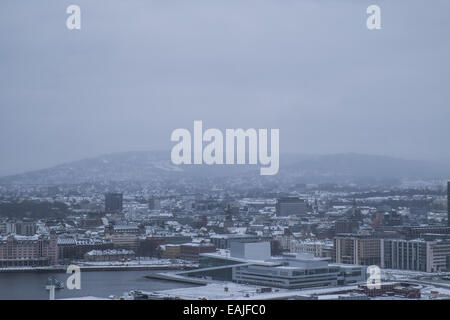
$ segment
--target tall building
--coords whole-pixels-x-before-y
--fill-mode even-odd
[[[35,222],[14,221],[12,222],[6,222],[2,224],[0,230],[0,234],[14,234],[28,236],[32,236],[36,234],[37,232],[37,226]]]
[[[346,235],[342,234],[335,237],[334,242],[335,261],[338,263],[362,265],[380,265],[381,261],[381,240],[375,237],[369,236],[350,234]]]
[[[359,227],[359,221],[350,219],[342,219],[335,221],[335,234],[350,233],[356,233]]]
[[[439,272],[448,269],[447,259],[450,255],[450,240],[438,239],[434,241],[427,241],[427,272]]]
[[[123,194],[121,193],[106,193],[105,196],[105,211],[108,212],[118,212],[122,211],[123,207]]]
[[[306,214],[307,209],[306,205],[305,200],[301,199],[297,197],[283,197],[278,199],[277,198],[276,207],[276,212],[277,216],[278,216],[301,215]]]
[[[420,239],[409,240],[399,239],[383,239],[382,242],[381,267],[391,269],[411,270],[427,272],[427,243]]]
[[[150,210],[159,210],[161,209],[160,204],[160,200],[159,198],[151,197],[148,202],[148,206]]]
[[[450,254],[450,239],[439,239],[439,237],[430,237],[434,240],[420,239],[407,240],[403,239],[381,239],[381,267],[391,269],[409,270],[427,272],[437,272],[444,271],[449,268],[448,261]]]
[[[448,211],[447,216],[447,224],[450,228],[450,181],[448,181],[447,186],[447,213]]]
[[[31,236],[35,235],[37,231],[37,226],[35,222],[25,222],[21,221],[16,223],[16,232],[18,235]]]

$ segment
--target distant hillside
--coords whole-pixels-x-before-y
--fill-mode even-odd
[[[73,184],[89,182],[126,181],[144,181],[156,178],[190,176],[200,177],[207,176],[230,176],[237,175],[242,177],[259,175],[259,165],[255,166],[228,166],[224,165],[202,166],[190,165],[176,166],[171,163],[169,152],[151,151],[140,151],[109,154],[59,165],[54,167],[0,178],[0,184]],[[413,161],[380,156],[357,154],[309,155],[281,154],[280,159],[280,166],[279,177],[298,177],[310,182],[318,181],[337,182],[345,180],[378,179],[426,178],[434,178],[443,179],[450,176],[450,170],[448,166],[421,161]]]
[[[424,161],[406,160],[384,156],[370,155],[349,153],[345,154],[322,155],[305,157],[296,161],[294,160],[284,168],[289,171],[298,173],[305,176],[327,176],[331,178],[344,177],[360,179],[396,179],[413,178],[422,179],[431,178],[442,179],[450,176],[450,166],[439,163],[433,163]]]
[[[156,178],[175,177],[182,175],[218,175],[223,176],[231,174],[239,174],[250,171],[256,172],[257,167],[243,166],[196,166],[185,165],[181,166],[173,165],[170,160],[170,153],[158,151],[135,151],[131,152],[126,152],[107,154],[98,157],[85,159],[59,165],[54,167],[3,177],[0,178],[0,184],[75,184],[89,182],[130,181],[144,181]]]

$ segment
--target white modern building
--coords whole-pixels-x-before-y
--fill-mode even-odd
[[[218,280],[233,281],[238,283],[292,289],[334,286],[362,282],[366,280],[366,267],[353,265],[329,264],[329,259],[315,257],[311,254],[301,254],[289,253],[274,257],[270,257],[270,242],[232,242],[230,250],[221,250],[217,252],[200,254],[200,269],[183,272],[187,276]]]

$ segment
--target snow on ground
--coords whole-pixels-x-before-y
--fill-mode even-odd
[[[58,299],[59,300],[109,300],[111,299],[98,297],[90,296],[85,296],[83,297],[66,298]]]
[[[211,283],[204,286],[185,288],[174,289],[155,292],[161,296],[172,298],[176,298],[192,300],[206,299],[211,300],[248,300],[256,299],[260,300],[280,299],[299,296],[310,296],[316,294],[329,294],[356,289],[358,286],[347,286],[320,288],[296,290],[278,289],[273,289],[272,292],[264,293],[256,292],[259,287],[255,286],[243,285],[229,282],[224,283]]]
[[[204,286],[185,288],[174,289],[161,291],[155,292],[166,297],[177,297],[183,299],[194,300],[205,299],[212,300],[216,300],[238,298],[243,298],[247,294],[256,293],[257,287],[232,283],[210,283]]]
[[[426,277],[434,277],[438,278],[440,274],[441,275],[447,274],[448,273],[443,273],[439,274],[435,273],[430,273],[418,271],[403,270],[391,269],[382,269],[382,277],[383,279],[392,280],[405,280],[413,278]]]
[[[161,259],[153,258],[155,259],[144,259],[128,261],[123,262],[119,261],[103,261],[81,262],[75,263],[81,266],[129,266],[148,265],[153,266],[153,265],[157,266],[162,265],[167,266],[165,265],[175,266],[182,265],[186,266],[190,266],[193,264],[183,260],[179,260]]]

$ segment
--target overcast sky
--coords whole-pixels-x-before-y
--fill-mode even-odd
[[[450,159],[449,139],[450,135],[450,1],[316,0],[120,0],[48,0],[0,0],[0,175],[11,174],[111,152],[160,149],[170,151],[174,143],[170,141],[170,133],[177,128],[192,128],[194,120],[203,120],[205,128],[280,128],[280,152],[313,153],[331,153],[352,152],[387,155],[412,159]],[[371,4],[381,5],[382,30],[369,31],[366,27],[366,7]],[[66,25],[66,8],[70,3],[81,6],[81,30],[67,30]]]

